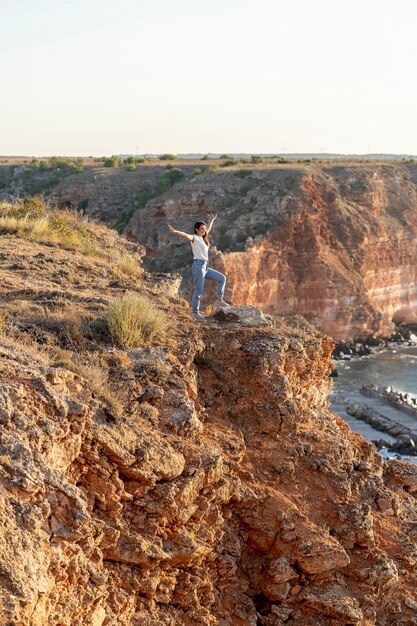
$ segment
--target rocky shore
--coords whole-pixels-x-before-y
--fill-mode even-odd
[[[369,335],[363,339],[358,338],[351,341],[337,342],[334,349],[332,357],[335,360],[349,360],[355,357],[360,357],[370,355],[375,349],[382,348],[386,348],[394,344],[401,345],[417,345],[417,340],[416,329],[415,325],[402,325],[401,327],[397,327],[395,331],[390,335],[386,337],[377,337]]]

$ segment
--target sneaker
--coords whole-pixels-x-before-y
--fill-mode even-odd
[[[218,308],[230,308],[231,305],[224,301],[223,298],[217,298],[214,302],[214,306]]]
[[[192,313],[192,318],[195,320],[200,321],[204,321],[206,320],[205,316],[201,315],[200,313],[196,312],[197,313]]]

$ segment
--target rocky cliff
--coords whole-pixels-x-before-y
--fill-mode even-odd
[[[212,265],[228,275],[228,296],[234,303],[255,305],[267,312],[280,315],[301,314],[315,326],[338,340],[374,335],[387,335],[393,330],[393,321],[416,322],[417,285],[417,163],[354,163],[333,165],[329,162],[278,164],[270,158],[261,164],[244,162],[225,167],[225,161],[178,161],[168,165],[157,161],[140,165],[132,172],[123,167],[114,170],[89,163],[80,173],[69,175],[66,169],[54,174],[53,202],[82,209],[88,216],[125,230],[128,237],[143,244],[147,251],[146,265],[150,270],[179,271],[184,278],[183,293],[189,298],[191,286],[190,262],[192,258],[189,244],[170,235],[165,224],[172,220],[178,228],[190,231],[195,219],[204,219],[208,211],[218,212],[219,217],[212,235]],[[49,184],[48,172],[31,171],[28,165],[6,169],[0,196],[28,193],[38,185]]]
[[[417,168],[415,164],[391,165],[356,165],[349,166],[274,167],[211,172],[180,182],[163,196],[151,200],[144,209],[135,213],[126,231],[128,235],[146,246],[148,267],[181,271],[185,278],[185,290],[190,290],[190,274],[185,268],[191,258],[188,243],[173,238],[166,229],[166,221],[171,221],[180,229],[190,231],[195,220],[202,219],[207,211],[218,212],[219,218],[211,239],[214,245],[212,265],[228,275],[228,296],[235,304],[252,304],[274,314],[302,314],[315,326],[337,339],[347,339],[359,336],[389,334],[393,329],[393,320],[414,321],[417,304]]]
[[[125,277],[107,260],[12,236],[2,237],[1,297],[4,326],[0,339],[0,465],[1,503],[0,582],[1,624],[12,626],[157,626],[318,626],[416,624],[417,510],[417,467],[398,461],[383,462],[373,446],[351,431],[328,407],[331,341],[299,318],[279,322],[252,308],[239,307],[200,326],[190,321],[188,305],[175,294],[178,282],[165,276]],[[145,293],[170,319],[167,338],[125,351],[114,347],[99,323],[101,309],[127,289]],[[112,251],[127,244],[112,238]]]

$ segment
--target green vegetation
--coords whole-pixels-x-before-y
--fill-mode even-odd
[[[195,168],[192,173],[191,175],[193,176],[197,176],[203,173],[203,170],[200,168]]]
[[[129,222],[136,210],[144,208],[148,201],[168,191],[173,185],[184,177],[184,173],[181,169],[169,165],[165,169],[163,174],[160,179],[156,188],[152,190],[149,186],[139,193],[137,201],[137,205],[121,215],[116,222],[114,228],[120,233],[122,232]]]
[[[159,156],[159,160],[165,161],[170,160],[174,160],[176,159],[176,155],[172,154],[163,154]]]
[[[235,173],[235,175],[241,178],[244,178],[249,176],[252,174],[252,170],[250,169],[241,169]]]
[[[82,172],[84,168],[83,158],[53,157],[47,159],[33,159],[29,162],[17,165],[11,165],[4,168],[0,180],[0,189],[6,189],[11,182],[19,182],[23,194],[37,195],[42,193],[48,194],[64,177]]]
[[[224,251],[230,248],[231,242],[230,236],[225,232],[222,232],[220,236],[217,243],[217,246],[219,250]]]
[[[258,155],[252,155],[250,160],[252,161],[250,162],[255,164],[258,163],[262,163],[263,161],[262,157]]]
[[[167,321],[163,312],[158,309],[148,300],[144,297],[128,291],[122,299],[114,302],[108,308],[105,315],[105,319],[111,336],[116,345],[126,348],[134,347],[150,343],[155,340],[163,337],[167,329]]]
[[[167,167],[164,172],[157,186],[155,195],[159,195],[169,190],[173,185],[184,177],[183,171],[179,168]]]
[[[246,196],[246,194],[250,191],[251,187],[251,185],[243,185],[240,190],[239,192],[241,196]]]
[[[85,198],[81,201],[80,202],[77,207],[77,210],[82,211],[86,210],[88,206],[89,202],[89,197]]]
[[[236,165],[238,161],[231,159],[226,161],[222,164],[222,167],[226,167]]]
[[[129,163],[126,169],[128,170],[126,171],[134,171],[136,170],[136,166],[135,163]]]
[[[104,161],[104,167],[113,168],[118,168],[119,166],[119,160],[117,157],[113,156],[112,157],[106,158]]]
[[[81,172],[84,168],[84,163],[82,158],[54,157],[47,159],[32,159],[29,167],[28,165],[24,171],[29,172],[34,168],[41,170],[69,170],[73,173]]]

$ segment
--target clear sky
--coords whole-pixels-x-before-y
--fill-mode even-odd
[[[0,154],[49,155],[104,155],[120,153],[197,152],[272,152],[417,153],[417,82],[415,78],[417,55],[417,6],[414,0],[135,0],[0,0]]]

